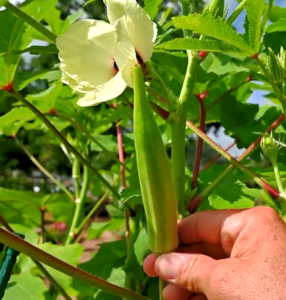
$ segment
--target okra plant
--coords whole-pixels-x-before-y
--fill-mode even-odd
[[[249,0],[238,1],[212,0],[208,2],[188,0],[87,0],[26,0],[17,2],[0,0],[0,99],[1,103],[0,130],[1,135],[0,210],[0,243],[20,253],[8,284],[0,281],[5,300],[14,299],[97,299],[163,299],[162,290],[167,283],[147,276],[142,267],[144,259],[151,251],[158,256],[178,249],[177,221],[199,211],[208,209],[247,208],[259,205],[272,206],[286,220],[285,144],[286,76],[286,7],[283,1]],[[38,170],[39,177],[31,175],[31,170]],[[5,260],[0,254],[1,264]]]

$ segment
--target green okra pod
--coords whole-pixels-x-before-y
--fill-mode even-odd
[[[152,112],[150,108],[148,99],[146,94],[144,80],[141,67],[136,65],[133,72],[134,90],[134,130],[137,165],[141,190],[148,228],[149,242],[149,247],[152,252],[159,254],[169,252],[175,250],[178,246],[177,221],[177,203],[175,191],[172,179],[171,171],[164,145],[157,125]]]

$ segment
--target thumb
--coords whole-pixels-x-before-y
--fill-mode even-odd
[[[207,256],[200,254],[174,253],[170,253],[168,254],[164,254],[158,257],[155,263],[155,271],[159,277],[165,280],[180,286],[193,292],[197,293],[208,294],[210,291],[210,282],[213,276],[215,268],[218,264],[217,261]]]

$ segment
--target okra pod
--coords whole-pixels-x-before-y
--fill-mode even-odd
[[[134,90],[134,124],[135,146],[138,172],[143,202],[147,221],[149,241],[149,247],[151,251],[157,254],[166,253],[175,250],[178,246],[177,221],[177,204],[175,191],[172,179],[171,171],[168,159],[163,142],[146,94],[144,80],[141,67],[136,65],[133,72]]]

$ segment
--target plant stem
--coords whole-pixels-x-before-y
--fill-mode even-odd
[[[120,195],[118,193],[106,179],[78,152],[64,137],[42,113],[34,106],[28,101],[18,92],[14,90],[10,92],[13,97],[20,101],[23,105],[27,107],[40,118],[43,122],[52,132],[65,146],[68,150],[74,154],[82,164],[88,167],[101,181],[106,187],[108,187],[113,194],[117,199],[120,199]]]
[[[170,120],[172,139],[172,172],[173,180],[175,187],[176,194],[178,202],[178,208],[179,214],[183,215],[185,212],[185,190],[184,186],[185,182],[185,130],[186,126],[187,114],[189,103],[190,96],[192,95],[194,86],[196,81],[198,66],[199,68],[200,60],[195,53],[193,56],[189,50],[188,53],[188,65],[186,74],[184,82],[180,96],[178,102],[177,109],[176,113],[170,115]]]
[[[110,192],[108,189],[96,203],[93,208],[92,208],[88,214],[84,219],[81,224],[77,227],[76,232],[76,234],[80,234],[79,233],[85,225],[94,214],[104,202],[107,198]]]
[[[112,153],[105,148],[104,145],[103,145],[94,138],[85,127],[72,118],[63,114],[64,113],[56,112],[55,115],[68,121],[73,125],[79,129],[83,132],[97,145],[111,158],[125,168],[126,171],[131,172],[131,170],[123,163]]]
[[[57,36],[53,33],[47,29],[40,23],[33,18],[28,15],[23,11],[17,7],[12,4],[8,2],[4,6],[18,17],[23,20],[31,26],[41,33],[46,37],[52,42],[55,43],[56,41]]]
[[[65,300],[72,300],[72,299],[65,291],[57,282],[50,274],[42,264],[36,260],[32,259],[34,263],[35,263],[38,268],[44,275],[48,280],[57,292],[61,295],[62,295]]]
[[[121,177],[122,181],[122,188],[126,188],[126,181],[125,170],[123,166],[124,164],[124,151],[123,140],[122,127],[120,123],[120,121],[118,121],[117,124],[117,137],[118,149],[119,161],[123,164],[120,166]]]
[[[29,256],[33,259],[35,259],[65,274],[83,282],[88,283],[97,288],[104,290],[109,293],[114,295],[132,300],[151,300],[146,297],[125,289],[117,286],[90,274],[64,262],[58,259],[36,247],[30,244],[24,240],[5,230],[0,227],[0,242],[7,246],[12,248]]]
[[[260,178],[253,172],[240,162],[234,158],[228,153],[223,149],[220,147],[203,132],[192,123],[189,121],[187,121],[187,124],[189,128],[190,128],[200,137],[213,148],[229,161],[236,167],[247,175],[251,178],[260,186],[264,189],[269,192],[266,188],[270,185]]]
[[[212,160],[207,163],[201,171],[203,171],[210,167],[212,165],[221,157],[221,154],[219,154],[212,159]],[[226,151],[226,152],[236,145],[236,144],[234,141],[233,143],[228,146],[228,147],[223,150]]]
[[[194,212],[200,204],[201,200],[208,196],[219,184],[234,168],[234,164],[231,164],[220,174],[218,178],[217,178],[203,191],[193,199],[190,203],[188,207],[189,212]],[[283,114],[269,126],[269,128],[254,142],[249,146],[243,154],[239,156],[237,160],[240,161],[246,158],[260,146],[260,142],[263,137],[265,134],[270,132],[279,126],[285,119],[285,115]],[[274,192],[272,196],[274,196],[276,192]]]
[[[33,261],[36,265],[42,272],[45,276],[50,282],[57,292],[63,296],[65,300],[71,300],[71,299],[57,282],[42,265],[41,263],[36,260],[32,259]],[[14,231],[10,226],[6,220],[0,215],[0,222],[9,232],[14,233]]]
[[[45,241],[45,217],[44,219],[45,213],[45,208],[43,207],[40,208],[41,220],[41,231],[40,244],[44,243]]]
[[[192,190],[196,189],[197,185],[198,177],[200,170],[200,165],[203,148],[203,141],[199,136],[197,143],[196,153],[195,158],[195,162],[193,171],[193,175],[192,184],[191,186]],[[204,99],[202,99],[198,96],[197,98],[199,103],[200,109],[200,125],[199,127],[202,132],[205,132],[205,128],[206,112],[205,108]]]
[[[74,239],[78,232],[77,228],[83,208],[85,201],[86,193],[87,193],[89,174],[88,169],[85,165],[83,168],[83,179],[81,191],[79,191],[79,184],[78,177],[74,177],[75,182],[75,186],[78,186],[75,190],[79,192],[76,192],[77,198],[75,202],[75,211],[68,236],[65,245],[69,245],[73,239]],[[79,175],[79,170],[78,166],[75,166],[75,171],[74,176]]]
[[[44,167],[31,153],[26,146],[21,143],[16,137],[15,140],[19,146],[23,151],[41,172],[44,174],[56,185],[72,200],[74,200],[74,197],[72,193],[59,181],[46,169]]]
[[[273,167],[274,173],[276,180],[279,192],[282,193],[284,192],[284,188],[282,182],[280,174],[279,167],[278,163],[276,162],[275,161],[274,165],[272,161],[272,165]]]
[[[244,8],[247,3],[247,0],[242,0],[238,6],[236,8],[231,15],[227,20],[227,23],[230,25],[234,24],[233,23],[241,13],[242,12]]]

